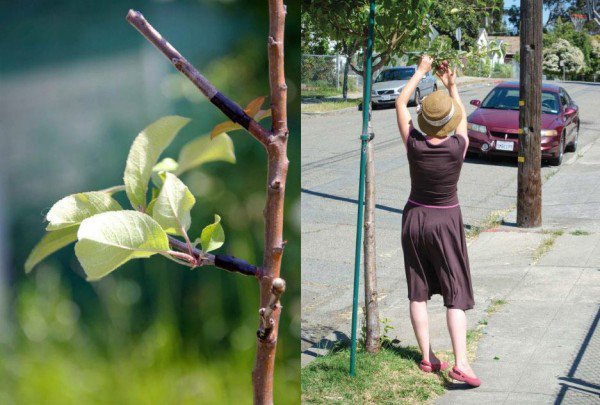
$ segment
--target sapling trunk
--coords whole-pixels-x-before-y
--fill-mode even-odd
[[[282,0],[269,0],[270,27],[268,41],[269,75],[272,115],[272,131],[269,142],[266,146],[268,156],[267,197],[264,213],[265,221],[265,236],[263,264],[260,280],[260,299],[261,311],[270,306],[271,299],[276,290],[273,280],[279,277],[283,252],[285,245],[282,234],[283,230],[284,196],[288,165],[287,152],[287,142],[289,133],[287,125],[287,88],[284,71],[284,33],[286,10]],[[281,307],[277,302],[268,318],[261,312],[261,323],[257,335],[257,352],[253,371],[254,399],[255,404],[273,404],[273,377],[278,328]]]
[[[367,143],[367,158],[365,178],[365,202],[364,233],[365,235],[363,244],[364,250],[364,264],[365,270],[364,275],[365,281],[364,285],[365,295],[366,327],[366,335],[365,348],[368,353],[377,353],[380,348],[379,320],[377,284],[376,263],[375,224],[375,176],[373,134],[371,116],[371,105],[369,105],[369,131],[370,137]]]

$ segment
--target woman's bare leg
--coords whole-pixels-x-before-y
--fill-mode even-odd
[[[447,323],[455,358],[455,363],[456,367],[465,373],[470,376],[475,376],[475,375],[469,364],[467,357],[467,346],[466,342],[467,324],[465,310],[448,308],[447,311]]]
[[[439,361],[432,351],[430,344],[429,335],[427,304],[427,301],[410,301],[410,315],[413,328],[419,347],[421,351],[423,360],[436,364],[440,362]]]

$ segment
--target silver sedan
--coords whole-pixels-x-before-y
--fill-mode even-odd
[[[416,66],[407,66],[405,67],[398,67],[385,69],[379,73],[372,86],[372,91],[371,95],[373,103],[373,108],[384,106],[390,106],[394,104],[396,99],[409,79],[413,76],[416,70]],[[411,100],[412,105],[417,105],[423,97],[437,90],[436,78],[429,72],[418,84]]]

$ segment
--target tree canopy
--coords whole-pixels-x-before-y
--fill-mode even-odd
[[[453,39],[456,27],[462,27],[464,43],[468,46],[473,45],[479,30],[483,26],[486,15],[496,25],[501,24],[502,0],[495,0],[490,3],[482,0],[460,0],[452,2],[439,2],[431,0],[409,0],[402,2],[390,0],[377,1],[374,45],[373,70],[375,71],[385,66],[395,57],[400,57],[408,52],[426,49],[430,38],[425,34],[430,32],[430,27],[434,27],[439,33]],[[333,43],[337,50],[347,56],[351,56],[364,45],[369,7],[369,0],[362,0],[350,2],[343,0],[302,0],[303,18],[303,41],[315,43],[315,39],[327,38]],[[360,67],[352,65],[353,70],[362,75]],[[454,39],[454,47],[459,46]]]

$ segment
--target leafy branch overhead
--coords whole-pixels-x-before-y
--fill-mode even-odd
[[[500,42],[495,40],[489,42],[487,46],[472,47],[469,51],[453,49],[451,38],[443,35],[439,35],[427,45],[423,51],[412,53],[409,58],[408,64],[416,64],[421,55],[426,54],[432,57],[434,61],[434,67],[439,67],[442,62],[446,61],[452,66],[464,67],[463,61],[468,60],[475,60],[490,57],[503,55],[506,50],[506,44]]]
[[[377,71],[390,63],[394,58],[415,52],[420,53],[428,48],[429,37],[422,34],[433,27],[442,35],[450,39],[457,27],[462,27],[466,48],[474,47],[479,29],[482,25],[484,17],[489,16],[494,23],[502,12],[501,0],[456,0],[448,2],[429,0],[408,0],[402,1],[382,0],[376,2],[376,19],[374,39],[373,71]],[[363,45],[366,37],[365,32],[369,11],[369,1],[365,0],[354,1],[338,0],[302,0],[303,18],[308,21],[307,27],[312,34],[304,37],[310,41],[324,38],[333,42],[338,49],[350,48],[343,52],[352,59],[356,44]],[[356,63],[352,62],[350,68],[360,75],[364,74],[359,64],[361,59]]]
[[[96,280],[110,273],[131,259],[149,257],[158,253],[178,262],[194,267],[206,264],[214,264],[214,257],[206,253],[222,246],[225,238],[220,216],[215,214],[215,223],[207,225],[198,237],[205,251],[200,251],[192,245],[187,234],[192,222],[190,212],[196,201],[189,189],[177,176],[189,170],[210,162],[221,161],[235,164],[234,144],[226,133],[221,133],[213,139],[208,135],[202,136],[184,145],[179,155],[179,161],[167,157],[157,164],[157,160],[179,132],[191,120],[177,116],[166,116],[151,124],[138,134],[130,149],[124,173],[124,186],[117,186],[104,190],[78,193],[65,197],[54,204],[47,214],[47,233],[33,249],[24,265],[27,273],[46,257],[76,241],[75,252],[89,280]],[[113,198],[112,193],[125,190],[133,210],[126,210]],[[173,250],[173,246],[180,247],[171,235],[183,236],[186,248]],[[264,98],[252,106],[257,116]],[[147,198],[150,187],[152,197],[148,203]]]

